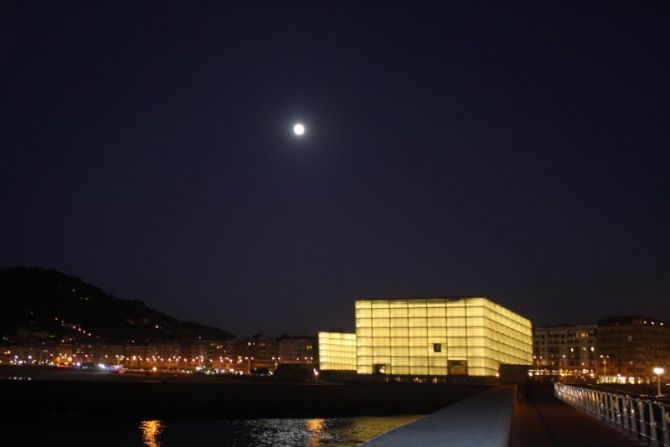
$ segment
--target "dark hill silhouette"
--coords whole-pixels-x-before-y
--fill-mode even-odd
[[[72,337],[83,340],[130,343],[207,339],[212,340],[225,340],[234,337],[224,330],[191,322],[184,322],[150,308],[140,301],[117,298],[79,279],[57,271],[31,267],[8,267],[0,270],[0,335],[12,337],[19,333],[55,338]]]

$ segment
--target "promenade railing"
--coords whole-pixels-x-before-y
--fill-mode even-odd
[[[609,425],[631,439],[639,441],[641,445],[646,445],[652,447],[670,447],[670,405],[653,399],[637,397],[560,383],[554,383],[554,390],[555,396],[565,402],[584,411],[594,417]]]

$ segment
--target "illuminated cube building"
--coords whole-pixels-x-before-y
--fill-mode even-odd
[[[348,334],[323,332],[319,334],[319,344],[321,355],[321,369],[355,370],[360,374],[435,376],[459,375],[478,376],[496,376],[500,364],[532,365],[532,329],[530,321],[485,298],[469,297],[465,298],[386,299],[357,300],[355,304],[356,334]],[[355,355],[348,347],[355,343]],[[336,351],[339,355],[337,362],[333,361]]]
[[[346,371],[356,371],[356,334],[351,333],[333,332],[319,332],[318,336],[319,352],[319,365],[321,370]]]

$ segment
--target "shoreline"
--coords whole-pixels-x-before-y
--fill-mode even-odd
[[[29,380],[0,380],[0,394],[3,398],[0,416],[7,419],[30,419],[58,416],[87,418],[104,416],[113,418],[170,419],[228,418],[233,419],[260,418],[339,417],[360,416],[381,416],[431,413],[456,401],[473,395],[490,387],[477,385],[463,385],[392,383],[286,383],[267,378],[260,380],[221,376],[165,377],[161,375],[124,377],[124,375],[97,375],[78,377],[74,374],[63,381],[56,375],[50,380],[39,374]],[[31,372],[27,367],[20,372],[26,376]],[[0,375],[7,376],[5,368],[0,368]]]

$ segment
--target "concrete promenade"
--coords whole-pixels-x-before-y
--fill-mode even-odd
[[[550,384],[534,387],[530,396],[516,398],[514,386],[500,386],[455,403],[405,426],[397,428],[366,443],[364,447],[431,447],[435,446],[486,447],[629,447],[640,445],[603,423],[561,401],[553,396],[553,388]]]
[[[465,447],[469,446],[484,447],[503,447],[507,445],[511,420],[514,407],[514,386],[499,386],[467,399],[460,401],[405,426],[397,428],[366,443],[364,447],[407,447],[418,446],[423,447],[440,446],[449,447],[453,446]]]
[[[620,433],[601,422],[563,402],[553,396],[553,388],[549,385],[534,388],[531,398],[524,398],[518,401],[512,423],[509,446],[514,447],[627,447],[639,446],[639,443],[630,440]]]

